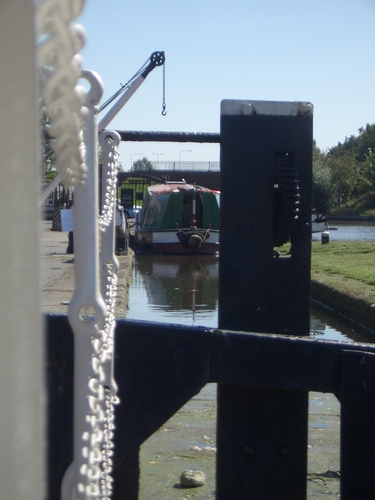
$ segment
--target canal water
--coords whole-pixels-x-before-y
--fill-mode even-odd
[[[129,293],[127,319],[148,321],[191,326],[203,326],[211,328],[218,328],[218,276],[219,262],[217,256],[175,256],[153,255],[136,255],[133,262],[132,277]],[[315,338],[321,338],[332,340],[363,342],[370,342],[374,339],[369,337],[367,332],[359,326],[353,326],[338,316],[327,312],[315,307],[311,307],[310,334]]]
[[[167,422],[142,445],[140,457],[141,472],[140,485],[140,499],[178,500],[190,498],[208,499],[215,498],[216,402],[216,384],[207,384],[203,390],[186,404]],[[219,260],[217,256],[183,256],[137,255],[134,258],[128,306],[127,319],[216,328],[218,323],[218,280]],[[340,470],[339,444],[340,428],[340,406],[333,394],[309,393],[309,430],[307,499],[340,498],[339,470]],[[353,327],[336,315],[311,307],[310,335],[315,338],[354,342],[373,342],[366,331],[357,326]],[[193,494],[180,489],[179,476],[184,469],[197,469],[205,472],[206,484]],[[360,232],[347,225],[344,230],[341,225],[337,231],[331,231],[331,239],[374,239],[375,226],[363,226]]]
[[[375,221],[368,222],[364,221],[360,223],[358,222],[354,223],[346,222],[334,222],[331,224],[328,220],[330,227],[337,227],[337,229],[333,229],[329,230],[330,237],[330,241],[357,240],[375,240]],[[313,235],[313,240],[321,240],[321,233],[317,233]]]

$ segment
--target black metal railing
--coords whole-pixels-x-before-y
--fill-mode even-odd
[[[138,499],[139,464],[138,457],[140,445],[209,382],[215,382],[232,398],[233,404],[225,410],[236,419],[238,411],[245,411],[247,405],[242,389],[247,389],[250,400],[253,391],[262,392],[267,400],[280,391],[287,395],[292,409],[295,396],[307,395],[311,391],[336,394],[341,403],[341,499],[369,499],[375,497],[375,347],[311,339],[185,327],[119,320],[116,327],[116,350],[115,378],[119,388],[120,405],[116,409],[116,424],[114,468],[115,485],[113,499]],[[231,455],[234,470],[217,471],[216,499],[249,498],[250,483],[261,485],[257,491],[252,491],[251,498],[306,499],[306,480],[296,483],[296,472],[292,463],[306,463],[307,447],[303,444],[298,451],[292,447],[288,456],[279,453],[277,445],[270,447],[266,441],[254,445],[257,454],[267,451],[269,460],[274,463],[273,476],[256,468],[257,457],[249,457],[243,450],[250,444],[244,428],[242,435],[236,426],[227,427],[226,439],[217,440],[218,463],[222,455]],[[48,432],[49,500],[60,499],[60,483],[65,470],[72,460],[73,371],[73,335],[65,315],[47,315],[48,375]],[[282,421],[274,431],[277,440],[289,445],[285,433],[297,433],[299,416],[291,411],[288,426]],[[238,480],[237,489],[228,491],[227,484],[231,484],[233,472]],[[221,426],[221,415],[219,411],[217,425]]]

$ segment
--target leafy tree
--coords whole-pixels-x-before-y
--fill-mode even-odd
[[[337,156],[328,155],[327,160],[332,173],[332,183],[337,206],[340,207],[344,204],[346,204],[351,200],[353,195],[361,184],[362,182],[362,178],[360,164],[356,160],[354,153],[349,151]]]
[[[148,157],[142,157],[144,158],[134,161],[132,167],[131,166],[131,171],[140,171],[138,170],[146,171],[150,171],[153,169],[153,165],[152,164],[147,158]]]
[[[375,151],[375,123],[371,125],[367,124],[365,128],[359,128],[359,135],[357,139],[356,150],[356,157],[358,161],[365,162],[369,152],[368,150]]]
[[[368,185],[372,187],[372,189],[375,189],[375,148],[368,148],[368,150],[366,154],[365,155],[365,159],[363,163],[363,174],[368,184]]]
[[[40,68],[39,93],[40,124],[41,128],[42,142],[42,150],[41,154],[42,160],[42,172],[44,181],[51,180],[57,172],[51,172],[51,168],[55,163],[55,154],[52,149],[51,144],[51,140],[48,135],[48,131],[50,124],[50,120],[46,112],[46,105],[43,99],[42,93],[44,86],[44,81],[42,75],[43,71],[49,68]],[[50,166],[46,170],[46,164]]]
[[[313,151],[313,205],[320,212],[362,213],[366,211],[375,212],[375,124],[360,128],[358,136],[353,135],[345,139],[344,143],[339,143],[326,152],[320,151],[314,140]]]
[[[327,213],[330,211],[332,204],[333,187],[332,180],[332,172],[327,163],[326,154],[319,149],[314,139],[313,146],[313,208],[315,208],[318,213]]]
[[[369,148],[364,161],[362,164],[362,183],[359,190],[358,189],[359,194],[356,200],[356,209],[363,213],[370,212],[375,216],[375,150]]]
[[[357,137],[353,135],[345,139],[344,143],[339,142],[337,146],[333,147],[329,150],[329,153],[335,156],[340,156],[347,152],[354,153],[356,160],[360,162],[364,161],[369,149],[375,149],[375,123],[371,125],[367,124],[365,128],[362,127],[358,130],[359,134]]]

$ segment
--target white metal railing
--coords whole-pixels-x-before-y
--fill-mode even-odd
[[[145,79],[154,66],[164,64],[164,53],[155,53],[151,56],[149,65],[132,83],[98,124],[99,103],[103,93],[103,82],[95,72],[81,69],[81,59],[77,54],[84,44],[84,29],[73,22],[82,10],[84,0],[43,0],[38,3],[39,13],[37,23],[41,40],[39,48],[40,64],[46,67],[43,93],[47,114],[51,121],[49,132],[54,138],[51,145],[56,155],[56,165],[58,172],[55,183],[61,180],[65,186],[74,185],[74,201],[73,210],[75,269],[75,289],[68,308],[68,317],[74,336],[73,454],[73,461],[65,473],[61,488],[61,500],[108,500],[112,495],[112,465],[114,422],[114,406],[117,402],[117,387],[113,379],[114,315],[118,262],[114,254],[115,238],[116,182],[118,147],[121,138],[117,132],[104,130]],[[98,133],[103,154],[102,169],[102,208],[99,216],[98,187]],[[84,79],[91,85],[87,92],[77,83],[80,78]],[[163,56],[156,60],[151,58],[156,54]]]
[[[118,136],[112,135],[108,142],[108,133],[102,141],[106,163],[103,167],[105,187],[103,213],[98,217],[98,106],[103,94],[103,85],[99,76],[91,71],[81,71],[81,60],[75,53],[82,48],[84,40],[83,28],[72,23],[84,7],[82,1],[45,0],[39,3],[38,27],[43,39],[39,47],[40,63],[50,68],[46,77],[43,92],[47,113],[51,120],[50,133],[54,138],[52,146],[56,154],[56,166],[63,184],[75,186],[74,211],[75,289],[67,312],[74,336],[74,348],[73,461],[64,475],[61,490],[62,500],[109,499],[112,491],[111,464],[114,406],[116,400],[116,386],[112,378],[114,318],[113,313],[116,282],[117,261],[114,255],[115,198]],[[77,84],[79,78],[86,79],[90,86],[87,92]]]
[[[39,47],[40,65],[47,67],[43,92],[47,113],[51,121],[49,132],[55,138],[51,143],[56,155],[56,165],[58,172],[55,182],[62,181],[65,186],[74,185],[73,221],[74,225],[75,289],[68,308],[68,318],[74,334],[73,456],[73,460],[64,475],[61,490],[62,500],[110,499],[112,493],[112,466],[114,419],[114,406],[117,402],[117,387],[113,379],[114,315],[118,262],[114,253],[115,239],[116,182],[118,147],[121,137],[114,131],[103,130],[142,83],[151,69],[141,74],[123,94],[121,98],[98,124],[99,103],[103,93],[103,82],[95,72],[81,69],[81,59],[77,54],[84,44],[84,29],[73,22],[82,11],[84,0],[43,0],[38,3],[39,11],[37,23],[41,40]],[[102,208],[99,216],[98,187],[98,131],[100,145],[103,151],[102,172]],[[84,79],[91,85],[87,92],[77,83],[80,78]]]

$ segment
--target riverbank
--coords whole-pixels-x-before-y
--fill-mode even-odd
[[[367,329],[373,334],[375,340],[375,304],[371,304],[350,294],[346,291],[338,291],[337,285],[331,286],[324,282],[313,279],[311,281],[311,302],[319,307],[321,307],[341,316],[346,320],[352,323],[355,323]]]
[[[375,216],[369,215],[336,215],[328,214],[330,215],[326,215],[326,216],[327,221],[331,221],[350,222],[375,222]]]
[[[330,309],[349,320],[360,324],[375,333],[375,241],[332,241],[328,244],[324,245],[318,242],[312,242],[311,283],[311,296],[313,301],[322,306]]]

